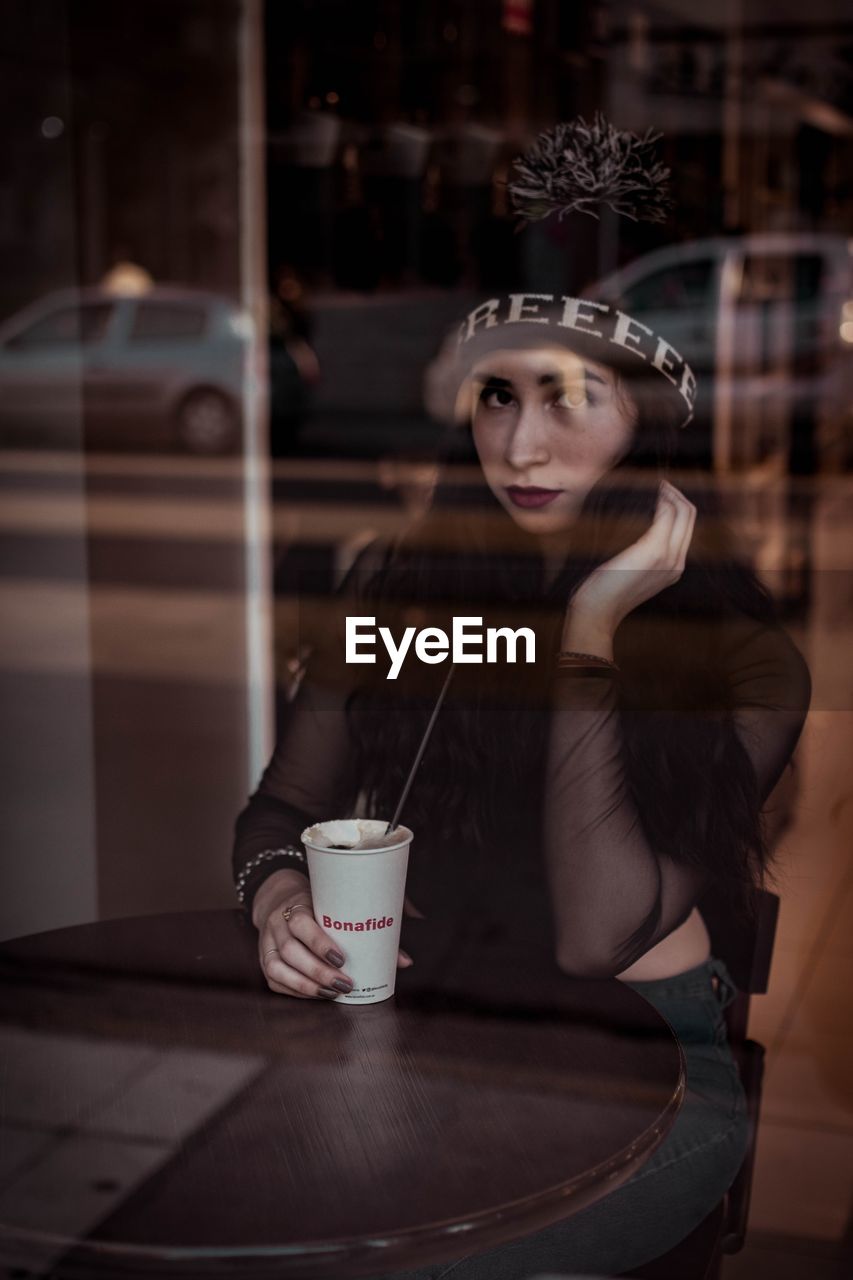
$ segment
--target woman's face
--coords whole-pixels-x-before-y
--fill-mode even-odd
[[[586,360],[563,348],[547,347],[527,350],[500,349],[484,357],[472,370],[473,400],[472,435],[486,481],[496,498],[521,528],[534,534],[549,535],[571,528],[589,491],[627,453],[633,436],[636,408],[626,393],[618,387],[614,374],[605,366]]]

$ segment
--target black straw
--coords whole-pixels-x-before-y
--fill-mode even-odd
[[[384,835],[396,828],[416,773],[424,753],[452,678],[456,666],[451,663],[441,689],[438,695],[417,752],[410,770],[392,819],[388,824]]]

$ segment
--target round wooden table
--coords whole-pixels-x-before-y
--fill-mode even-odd
[[[483,1251],[562,1220],[619,1186],[649,1157],[673,1123],[685,1089],[681,1050],[667,1025],[645,1001],[618,981],[581,982],[564,977],[548,959],[482,939],[448,950],[432,939],[427,921],[407,921],[404,943],[417,959],[414,968],[400,974],[394,999],[362,1009],[272,995],[259,975],[255,931],[239,912],[220,911],[135,918],[94,924],[15,940],[1,946],[4,1151],[14,1154],[34,1132],[42,1138],[0,1183],[0,1257],[5,1263],[57,1276],[375,1276]]]

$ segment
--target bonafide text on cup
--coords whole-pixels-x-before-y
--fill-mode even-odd
[[[360,932],[376,929],[381,929],[393,926],[394,918],[389,916],[377,918],[369,918],[357,922],[332,919],[329,915],[323,914],[322,923],[325,928],[332,928],[338,930]]]

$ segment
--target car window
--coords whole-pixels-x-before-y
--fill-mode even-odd
[[[819,298],[824,270],[824,260],[821,254],[755,254],[746,254],[744,260],[740,296],[741,302],[812,302]]]
[[[637,281],[623,292],[623,303],[628,312],[661,311],[703,308],[710,304],[713,276],[713,259],[703,258],[672,265]]]
[[[202,306],[179,303],[141,302],[137,305],[129,336],[131,341],[175,340],[199,337],[204,333],[207,322],[207,312]]]
[[[19,349],[54,345],[59,346],[84,345],[96,342],[103,338],[114,309],[114,303],[92,303],[61,308],[44,315],[9,340],[8,346]]]

